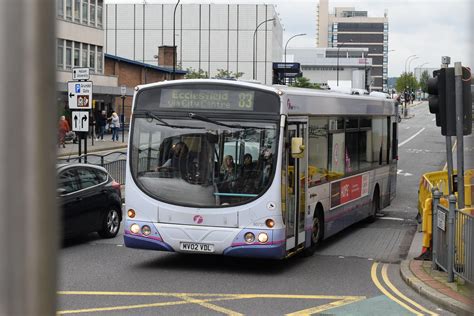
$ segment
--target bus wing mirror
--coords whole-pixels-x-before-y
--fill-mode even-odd
[[[293,137],[291,140],[291,152],[292,158],[302,158],[304,157],[304,153],[305,147],[303,144],[303,138],[299,137]]]

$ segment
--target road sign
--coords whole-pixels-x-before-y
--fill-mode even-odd
[[[76,132],[88,132],[89,130],[89,111],[72,111],[72,120],[71,118],[72,124],[72,130]]]
[[[73,80],[89,80],[90,76],[90,69],[88,68],[73,68],[72,70]]]
[[[92,95],[93,83],[90,81],[72,81],[68,83],[68,103],[70,109],[82,109],[86,110],[92,108]]]

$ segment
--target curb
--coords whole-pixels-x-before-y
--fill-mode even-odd
[[[470,311],[470,307],[447,296],[443,294],[438,292],[425,284],[416,277],[411,271],[409,266],[410,260],[403,260],[400,265],[400,273],[403,280],[418,293],[439,305],[447,310],[456,314],[457,315],[472,315]]]

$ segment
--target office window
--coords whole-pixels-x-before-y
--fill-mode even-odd
[[[60,39],[58,39],[57,42],[57,57],[56,55],[57,61],[57,68],[59,69],[63,69],[64,65],[64,40]]]
[[[89,67],[93,72],[95,69],[95,45],[90,45],[89,54]]]
[[[87,24],[88,22],[88,0],[82,0],[82,23]]]
[[[96,13],[95,0],[91,0],[90,3],[90,9],[89,24],[94,25],[95,25],[95,17]]]
[[[73,66],[76,67],[80,67],[80,43],[78,42],[74,42],[74,49]]]
[[[64,16],[64,0],[57,0],[57,16],[61,18],[65,17]]]
[[[97,25],[100,27],[102,27],[102,16],[103,4],[103,0],[98,0],[97,3]]]
[[[82,47],[82,64],[81,62],[82,67],[88,67],[88,44],[84,44],[83,42]]]
[[[67,40],[66,43],[66,59],[65,57],[66,63],[66,69],[71,69],[72,67],[72,41]]]
[[[72,0],[66,0],[66,19],[68,20],[72,20]]]
[[[99,73],[103,73],[103,58],[102,47],[97,47],[97,72]]]
[[[80,14],[81,4],[81,0],[74,0],[74,21],[78,23],[80,23]]]

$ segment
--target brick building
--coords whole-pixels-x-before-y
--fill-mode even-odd
[[[158,58],[162,63],[156,66],[109,54],[105,54],[104,74],[110,76],[115,76],[118,80],[118,86],[127,86],[127,94],[124,101],[125,122],[129,121],[133,94],[128,91],[138,85],[173,79],[173,62],[172,58],[174,49],[170,46],[163,46],[159,48],[159,56],[163,58]],[[122,100],[120,96],[114,95],[112,103],[112,108],[107,110],[114,110],[121,114]],[[186,71],[175,69],[175,79],[183,79]]]

